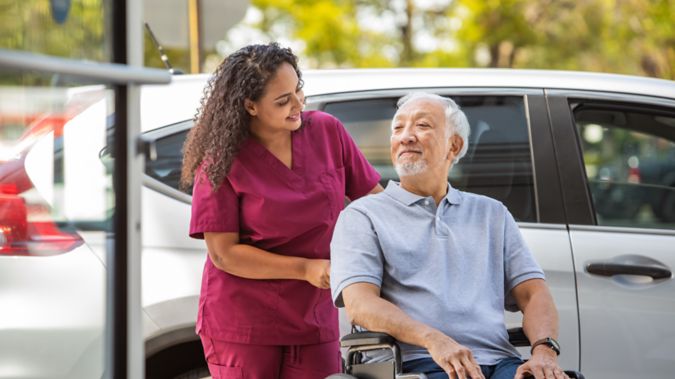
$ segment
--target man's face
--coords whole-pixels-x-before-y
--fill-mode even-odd
[[[451,139],[446,129],[444,107],[442,103],[434,100],[422,98],[410,101],[397,111],[392,124],[391,145],[391,158],[399,177],[419,175],[430,170],[439,171],[444,179],[454,156],[451,151]]]

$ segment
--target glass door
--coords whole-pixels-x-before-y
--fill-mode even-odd
[[[139,236],[137,229],[140,198],[140,155],[129,149],[138,134],[138,85],[142,83],[162,84],[170,81],[169,72],[140,68],[142,25],[140,4],[102,0],[74,1],[69,0],[51,1],[26,0],[18,2],[0,2],[0,138],[0,321],[0,378],[140,378],[143,374],[143,349],[141,333]],[[138,41],[138,45],[129,45],[126,41]]]

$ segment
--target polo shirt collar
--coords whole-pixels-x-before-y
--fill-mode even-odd
[[[412,193],[402,188],[398,182],[390,180],[387,185],[384,192],[400,202],[409,206],[418,202],[427,198],[413,193]],[[450,204],[461,204],[461,192],[453,188],[449,182],[448,185],[448,192],[442,201],[446,201]]]

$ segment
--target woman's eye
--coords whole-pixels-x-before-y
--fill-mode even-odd
[[[277,103],[277,105],[282,106],[286,105],[286,103],[287,105],[289,101],[290,100],[287,99],[283,100]]]

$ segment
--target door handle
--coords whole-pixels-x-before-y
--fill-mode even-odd
[[[632,275],[649,276],[655,280],[660,279],[672,278],[672,273],[669,267],[658,261],[644,256],[634,255],[621,255],[608,260],[600,261],[595,261],[587,263],[585,268],[588,273],[603,276],[626,275]]]

